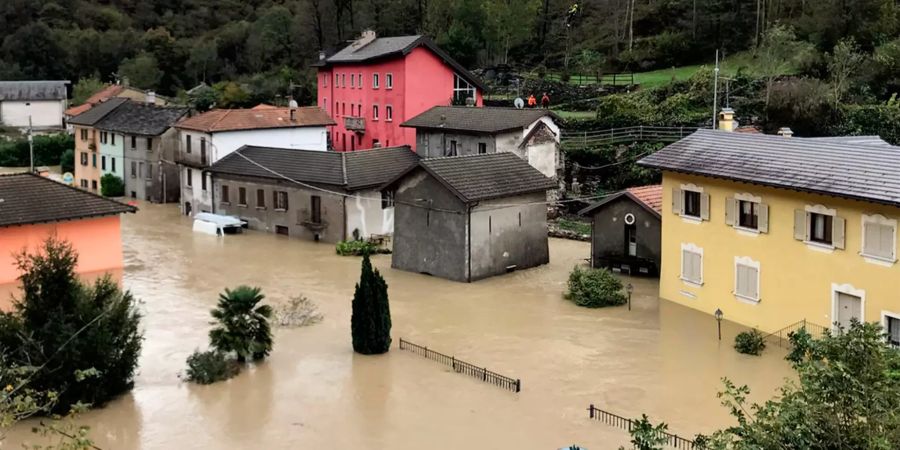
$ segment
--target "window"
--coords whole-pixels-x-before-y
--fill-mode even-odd
[[[91,180],[91,188],[93,191],[97,191],[98,185],[97,180]]]
[[[381,145],[379,140],[377,139],[373,139],[372,142],[372,148],[381,148]]]
[[[80,161],[81,161],[81,165],[86,166],[88,165],[88,156],[87,152],[81,152]]]
[[[382,202],[382,209],[391,208],[395,206],[395,191],[391,190],[384,190],[381,192]]]
[[[324,97],[322,107],[323,111],[327,112],[328,110],[328,102],[327,97]]]
[[[385,81],[385,85],[386,89],[392,89],[393,87],[393,76],[391,73],[387,73],[386,76]]]
[[[342,102],[341,105],[342,115],[346,115],[346,103]]]
[[[486,143],[483,143],[479,142],[478,145],[478,154],[486,154],[487,152],[487,147]]]
[[[444,156],[457,156],[457,141],[455,140],[449,140],[449,145],[445,150]]]
[[[287,192],[281,191],[273,191],[273,207],[275,210],[286,211],[288,208],[288,199]]]
[[[827,208],[821,205],[807,206],[802,210],[795,210],[794,231],[794,238],[819,247],[844,249],[845,241],[845,219],[836,216],[836,210]]]
[[[350,87],[353,88],[354,88],[356,83],[355,80],[355,74],[351,74],[351,80]]]
[[[245,206],[247,206],[246,190],[247,189],[243,187],[239,187],[238,192],[239,196],[238,201],[238,205]]]
[[[114,145],[116,144],[116,135],[113,133],[111,136],[111,144]]]
[[[373,89],[378,89],[379,87],[379,74],[377,73],[373,73],[372,84]]]
[[[373,121],[377,121],[379,118],[379,112],[378,105],[373,105],[372,119]]]
[[[226,204],[230,203],[229,190],[229,186],[227,185],[222,185],[221,188],[221,202]]]
[[[106,132],[101,132],[100,135],[100,140],[101,144],[106,144],[107,142],[108,133]]]
[[[257,194],[256,207],[262,209],[266,207],[265,200],[265,190],[263,189],[257,189]]]
[[[471,98],[473,102],[476,98],[476,88],[459,76],[455,74],[454,79],[453,100],[454,104],[466,104],[467,99]]]
[[[809,234],[809,241],[820,243],[831,245],[833,241],[833,216],[815,213],[811,213],[809,219],[809,225],[810,229]]]
[[[356,106],[353,104],[351,104],[351,117],[356,116],[356,109],[355,111]]]
[[[205,154],[206,152],[206,139],[205,137],[201,137],[200,140],[200,145],[201,155]]]
[[[207,177],[205,173],[201,172],[201,189],[204,191],[208,190],[207,189]]]
[[[358,82],[358,86],[359,88],[363,88],[363,75],[362,73],[358,73],[358,77],[357,78]]]
[[[89,136],[88,131],[87,129],[81,129],[80,132],[80,136],[82,141],[87,141]]]
[[[97,166],[97,154],[95,153],[93,154],[92,155],[92,167],[96,168]]]
[[[101,170],[106,170],[106,157],[107,156],[103,155],[101,157]]]
[[[116,161],[115,157],[112,157],[111,160],[111,170],[112,172],[116,172]]]
[[[339,74],[335,73],[334,76],[334,85],[335,87],[339,87]]]
[[[734,294],[740,298],[757,302],[759,301],[759,262],[746,257],[735,257],[735,281]]]
[[[684,184],[679,187],[673,189],[672,198],[672,203],[673,213],[694,221],[701,220],[709,220],[709,195],[703,192],[702,188],[692,184]]]
[[[686,282],[698,285],[702,285],[702,266],[703,250],[692,244],[682,244],[682,258],[681,279]]]
[[[153,176],[153,167],[152,163],[148,163],[147,166],[146,179],[148,180],[152,180]]]
[[[324,74],[322,78],[323,83],[323,87],[327,87],[328,85],[328,78],[329,78],[327,74]]]
[[[146,150],[148,151],[152,151],[152,147],[153,139],[149,137],[147,138],[146,139]]]
[[[392,121],[393,112],[392,107],[391,105],[386,105],[385,111],[386,119],[388,122]]]
[[[132,161],[130,167],[130,174],[131,178],[136,178],[137,174],[137,163],[134,161]]]
[[[736,195],[725,199],[726,205],[726,216],[725,220],[727,224],[740,229],[763,232],[768,232],[768,205],[761,202],[761,198],[746,193]]]
[[[346,74],[341,74],[341,87],[346,87]]]
[[[341,114],[340,113],[339,109],[339,105],[337,101],[333,102],[335,103],[333,108],[333,112],[337,115]]]
[[[84,179],[81,179],[80,182],[80,186],[85,189],[87,189],[89,184],[88,185],[88,180]]]
[[[315,195],[310,197],[310,210],[311,208],[310,219],[311,223],[316,224],[322,223],[321,210],[321,197]]]
[[[137,140],[136,136],[131,136],[131,146],[130,144],[131,149],[136,149],[137,145],[137,143],[136,145]],[[190,141],[190,136],[188,136],[187,138],[188,140],[188,144]]]
[[[185,145],[186,153],[190,154],[192,151],[192,144],[191,135],[186,135],[186,140]],[[133,142],[133,146],[135,145]]]
[[[759,204],[751,201],[739,200],[737,205],[738,207],[738,225],[745,228],[752,229],[758,229],[759,211]]]
[[[144,162],[139,162],[138,169],[138,175],[139,177],[143,177],[144,171]]]
[[[683,215],[693,217],[700,218],[701,216],[700,212],[701,194],[700,192],[684,190],[684,206]]]
[[[188,187],[192,187],[192,170],[190,169],[186,169],[186,184]]]
[[[896,235],[897,221],[880,215],[862,215],[863,230],[862,241],[862,256],[877,259],[893,262],[896,260],[895,243]]]
[[[882,312],[883,320],[883,326],[885,331],[888,344],[894,347],[900,347],[900,317]]]

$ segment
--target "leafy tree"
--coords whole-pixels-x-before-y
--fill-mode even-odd
[[[4,60],[16,63],[23,74],[29,79],[65,79],[67,74],[65,63],[65,52],[49,27],[44,22],[39,21],[20,27],[16,27],[14,31],[6,35],[0,47],[0,55]],[[9,31],[11,28],[2,28]]]
[[[501,63],[509,63],[510,48],[520,45],[530,38],[541,0],[494,0],[484,2],[483,7],[485,12],[484,16],[487,23],[486,36],[488,38],[489,48],[494,54],[499,54]]]
[[[828,68],[832,92],[832,101],[836,106],[840,103],[849,88],[850,81],[855,72],[859,70],[866,58],[860,51],[858,46],[852,38],[842,39],[835,47],[832,54],[828,55]]]
[[[355,352],[368,355],[385,353],[389,351],[391,342],[391,320],[388,297],[387,284],[377,269],[373,268],[368,254],[364,253],[360,280],[356,285],[352,306],[351,326],[353,347]]]
[[[70,172],[74,173],[75,167],[75,154],[73,149],[68,149],[63,152],[60,158],[60,164],[62,172]]]
[[[28,376],[28,388],[39,393],[57,393],[50,410],[56,412],[67,412],[78,403],[98,406],[131,389],[141,347],[140,315],[136,307],[136,302],[129,292],[123,292],[109,276],[103,276],[91,285],[83,284],[76,274],[77,255],[70,244],[51,237],[46,240],[40,250],[34,253],[23,251],[16,256],[16,264],[21,273],[22,296],[15,299],[12,313],[6,313],[0,323],[0,348],[8,350],[7,359],[13,366],[35,368]]]
[[[264,359],[271,352],[273,345],[272,333],[268,321],[272,316],[273,310],[269,305],[259,305],[265,298],[261,292],[260,288],[241,285],[233,290],[227,289],[220,294],[216,308],[211,311],[215,326],[209,333],[211,346],[222,352],[228,353],[233,352],[239,362],[244,362],[249,358],[256,360]]]
[[[809,44],[799,41],[791,28],[782,25],[778,25],[768,30],[763,37],[762,44],[757,53],[757,69],[766,81],[765,100],[765,106],[768,108],[774,83],[777,77],[788,72],[806,56],[810,50]]]
[[[235,82],[220,82],[212,86],[217,92],[217,97],[220,103],[216,106],[223,108],[236,108],[253,106],[250,100],[250,93],[245,90],[241,85]]]
[[[203,86],[195,91],[188,95],[188,104],[195,109],[201,112],[208,111],[218,104],[219,100],[219,93],[211,87],[207,86]]]
[[[123,179],[112,173],[107,173],[102,176],[100,180],[101,194],[106,197],[121,197],[125,195],[125,185]]]
[[[240,365],[232,359],[229,359],[223,352],[215,350],[201,352],[197,350],[187,358],[187,363],[186,380],[200,384],[211,384],[229,379],[237,375],[240,371]]]
[[[153,54],[147,53],[142,53],[132,58],[128,58],[123,61],[119,67],[117,75],[121,78],[127,78],[130,84],[143,89],[156,89],[163,77],[163,73],[160,69],[156,58]]]
[[[199,42],[191,48],[187,62],[187,66],[196,81],[207,82],[210,74],[214,74],[218,67],[219,61],[217,50],[217,42],[214,40],[206,40]]]
[[[74,105],[81,105],[91,96],[95,93],[103,89],[106,85],[100,79],[95,76],[80,79],[74,86],[73,90],[72,103]]]

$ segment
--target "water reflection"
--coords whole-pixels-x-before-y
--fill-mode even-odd
[[[635,286],[632,312],[624,308],[585,310],[560,299],[569,270],[588,256],[589,243],[551,240],[551,264],[466,285],[390,269],[390,255],[373,259],[390,286],[395,345],[399,336],[523,380],[523,392],[515,394],[455,373],[438,364],[394,348],[388,355],[373,357],[354,355],[350,343],[350,303],[359,273],[359,259],[335,256],[333,247],[257,233],[219,238],[191,233],[189,220],[180,216],[176,207],[141,204],[139,213],[123,217],[125,264],[123,284],[143,300],[145,339],[135,390],[103,409],[88,413],[82,420],[94,428],[97,444],[105,449],[358,448],[363,449],[558,448],[576,441],[590,448],[615,448],[628,441],[623,432],[586,419],[588,403],[631,417],[645,412],[680,434],[691,435],[732,423],[716,398],[722,375],[753,386],[757,401],[772,393],[790,371],[776,348],[761,357],[740,356],[730,347],[736,330],[726,323],[721,344],[715,338],[715,321],[708,315],[656,299],[657,286],[654,280],[630,279]],[[209,313],[221,289],[242,283],[262,286],[269,302],[278,304],[301,292],[317,303],[325,318],[314,327],[276,331],[275,348],[270,360],[225,383],[208,386],[185,385],[177,378],[189,353],[208,346]],[[14,430],[6,445],[15,449],[23,440],[35,441],[25,425]]]

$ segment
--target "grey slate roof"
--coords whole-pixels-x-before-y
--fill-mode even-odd
[[[189,111],[186,107],[165,107],[144,103],[129,101],[116,108],[94,126],[99,129],[127,134],[150,136],[157,136],[162,134]],[[88,113],[98,107],[93,107]]]
[[[90,108],[86,111],[66,121],[70,124],[88,126],[93,126],[117,108],[129,100],[126,98],[112,98]]]
[[[746,134],[709,130],[699,130],[691,135],[639,161],[638,165],[666,170],[726,179],[892,205],[900,206],[900,148],[880,145],[859,145],[831,140],[752,134]]]
[[[208,170],[214,173],[280,180],[285,179],[277,174],[305,183],[334,186],[351,191],[380,186],[416,164],[419,158],[408,146],[393,147],[351,152],[335,152],[248,146],[244,146],[213,164]]]
[[[414,167],[399,176],[392,184],[410,172],[421,168],[433,176],[464,202],[468,203],[544,191],[557,187],[556,183],[513,153],[503,152],[497,153],[423,159]]]
[[[548,110],[535,108],[522,109],[499,107],[436,106],[404,122],[401,126],[415,128],[448,130],[481,133],[493,133],[524,128],[543,117],[548,116],[558,121],[558,116]]]
[[[371,42],[359,48],[354,48],[352,44],[345,47],[333,55],[313,65],[316,66],[325,66],[339,64],[353,64],[406,55],[414,49],[420,46],[426,46],[447,64],[454,68],[458,74],[483,91],[486,89],[482,81],[457,62],[448,54],[441,49],[427,36],[419,35],[410,36],[380,37],[375,39]]]
[[[0,81],[0,101],[56,100],[63,100],[67,98],[67,93],[66,86],[70,81],[54,80],[50,81]]]
[[[861,145],[889,146],[892,145],[882,139],[878,136],[840,136],[836,137],[822,137],[806,138],[806,139],[822,141],[826,142],[839,143]]]
[[[34,174],[20,173],[21,174],[0,175],[0,227],[41,223],[105,216],[138,211],[135,207],[80,190]]]

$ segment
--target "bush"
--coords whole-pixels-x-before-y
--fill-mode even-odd
[[[387,288],[387,284],[377,269],[373,269],[368,253],[363,256],[360,281],[356,285],[352,305],[351,325],[352,343],[355,352],[363,354],[381,354],[389,351],[391,340],[390,332],[392,327]]]
[[[371,254],[390,253],[390,250],[384,249],[380,247],[376,244],[368,241],[360,240],[352,240],[350,241],[341,241],[336,244],[336,254],[343,256],[361,256],[365,254]]]
[[[63,153],[60,159],[61,171],[64,173],[69,172],[74,174],[75,168],[75,155],[73,149],[66,149]]]
[[[62,134],[35,136],[33,141],[35,166],[50,166],[59,165],[64,152],[70,149],[74,149],[74,135]],[[6,141],[0,140],[0,166],[24,167],[30,165],[30,152],[27,140],[25,138],[12,141]]]
[[[764,337],[758,330],[754,329],[753,330],[742,332],[736,336],[734,348],[741,354],[760,355],[766,346]]]
[[[125,195],[125,188],[124,181],[119,177],[113,174],[109,173],[102,176],[100,180],[101,184],[101,194],[106,197],[121,197]]]
[[[274,312],[274,317],[273,322],[277,325],[283,327],[299,327],[311,325],[317,323],[322,320],[323,316],[317,310],[317,306],[310,300],[306,296],[302,296],[292,297],[289,302],[278,307]]]
[[[229,379],[237,375],[240,370],[240,364],[229,358],[222,352],[214,350],[210,350],[202,352],[195,350],[187,359],[186,379],[192,382],[206,385]]]
[[[260,288],[242,285],[233,290],[227,289],[219,295],[218,305],[211,312],[216,327],[209,332],[211,346],[220,351],[228,353],[235,352],[238,362],[243,362],[249,357],[255,360],[262,360],[272,351],[273,341],[268,319],[272,316],[273,310],[269,305],[257,305],[265,298],[262,294]]]
[[[622,305],[628,301],[622,291],[623,287],[622,282],[606,269],[585,269],[576,266],[570,275],[568,282],[568,291],[565,295],[566,299],[573,301],[576,305],[593,308]]]

